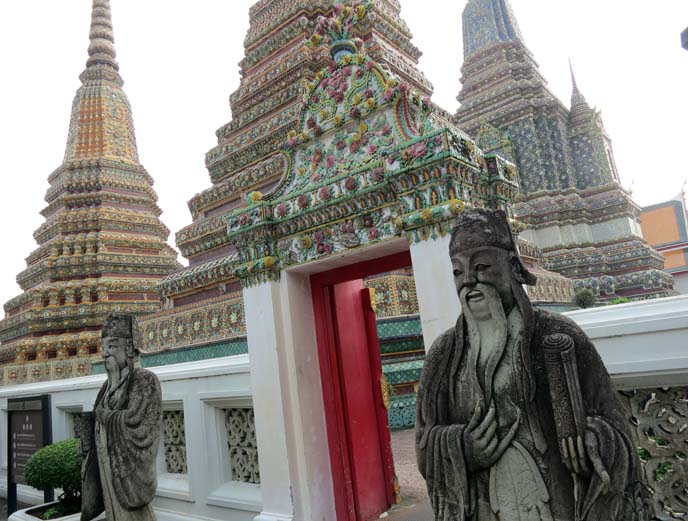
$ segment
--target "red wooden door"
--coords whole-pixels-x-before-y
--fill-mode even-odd
[[[394,496],[394,470],[387,413],[382,396],[381,385],[382,371],[375,317],[370,301],[369,292],[364,286],[362,280],[354,280],[333,285],[331,294],[332,312],[336,357],[338,369],[335,379],[339,381],[341,404],[348,456],[345,462],[349,468],[346,473],[351,481],[350,493],[352,497],[356,521],[368,521],[376,519],[392,505]]]

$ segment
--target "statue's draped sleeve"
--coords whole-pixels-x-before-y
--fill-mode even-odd
[[[152,501],[157,487],[156,459],[162,428],[162,400],[160,384],[156,376],[148,370],[136,369],[132,375],[127,407],[122,410],[113,412],[109,417],[106,424],[108,443],[108,450],[113,478],[113,485],[120,504],[127,510],[134,510],[144,506]]]
[[[448,402],[449,396],[448,387],[463,346],[462,327],[446,332],[436,340],[427,355],[421,379],[417,400],[416,439],[417,462],[420,473],[425,478],[436,521],[464,521],[470,512],[470,496],[467,470],[463,454],[463,437],[464,425],[448,423],[442,411],[448,411]]]
[[[82,453],[84,453],[84,460],[82,466],[81,476],[82,480],[82,498],[81,521],[90,521],[100,515],[105,510],[97,453],[95,446],[95,428],[94,413],[92,411],[90,414],[93,420],[89,419],[85,426],[90,430],[86,437],[88,444],[87,446],[82,445]],[[107,380],[101,388],[97,396],[95,406],[101,401],[107,387]]]

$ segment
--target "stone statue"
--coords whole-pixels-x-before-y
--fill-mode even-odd
[[[156,519],[151,505],[157,486],[156,459],[162,428],[162,397],[160,384],[155,374],[139,367],[141,339],[136,317],[126,314],[112,313],[107,317],[102,329],[104,363],[108,378],[98,393],[88,427],[81,441],[85,457],[82,469],[82,506],[81,521],[91,521],[105,509],[108,521],[151,521]]]
[[[450,252],[456,287],[463,311],[455,327],[439,337],[428,352],[417,399],[416,446],[419,469],[426,481],[436,521],[642,521],[654,518],[634,440],[630,417],[616,393],[609,376],[591,341],[573,321],[556,313],[533,309],[522,284],[535,285],[535,278],[522,263],[504,211],[478,209],[464,211],[451,237]]]

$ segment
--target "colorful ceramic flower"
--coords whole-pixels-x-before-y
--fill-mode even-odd
[[[331,198],[330,187],[326,186],[319,189],[318,193],[319,199],[323,201],[327,201]]]
[[[301,208],[303,209],[309,205],[309,198],[305,195],[301,194],[303,195],[298,196],[297,201],[297,205]]]
[[[380,167],[373,169],[373,170],[371,174],[372,179],[374,182],[378,182],[384,179],[384,169],[381,167]]]
[[[253,191],[249,193],[247,197],[249,201],[253,202],[251,203],[256,203],[260,202],[263,198],[263,194],[261,192],[257,191]]]
[[[313,243],[312,239],[309,236],[305,235],[300,239],[300,244],[303,249],[309,249],[312,247]]]

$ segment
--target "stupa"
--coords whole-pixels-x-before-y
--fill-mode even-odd
[[[93,0],[87,65],[80,77],[82,83],[73,102],[64,162],[47,178],[50,184],[45,197],[47,204],[42,213],[46,221],[33,233],[39,247],[27,257],[27,268],[16,277],[23,293],[5,304],[5,317],[0,323],[0,354],[3,385],[89,375],[92,361],[100,359],[100,329],[105,316],[114,311],[146,315],[160,308],[160,299],[157,284],[168,273],[180,267],[175,251],[165,242],[170,232],[161,221],[152,179],[139,162],[131,108],[124,91],[116,57],[109,0]]]
[[[519,167],[521,193],[514,207],[515,214],[528,228],[520,235],[542,249],[543,267],[573,279],[575,289],[591,288],[603,302],[619,297],[642,299],[673,295],[673,279],[663,268],[664,258],[643,239],[639,219],[641,210],[620,183],[610,138],[604,128],[600,112],[590,107],[578,87],[572,72],[573,92],[569,109],[550,90],[526,44],[508,0],[469,0],[463,12],[464,61],[462,69],[462,89],[457,99],[462,103],[455,116],[455,122],[477,140],[478,145],[488,152],[494,152],[514,162]]]

